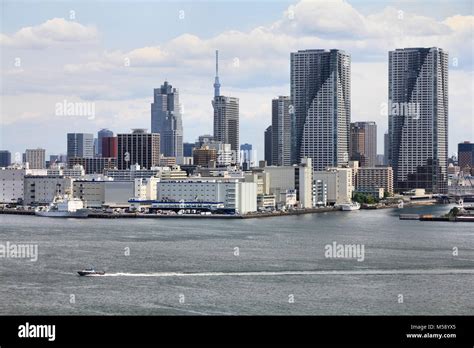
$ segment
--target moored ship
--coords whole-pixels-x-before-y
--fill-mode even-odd
[[[53,200],[48,207],[44,208],[37,208],[35,211],[35,215],[45,217],[52,217],[75,218],[86,218],[89,214],[89,210],[84,208],[84,202],[77,198],[72,198],[67,195],[60,196],[58,194]]]

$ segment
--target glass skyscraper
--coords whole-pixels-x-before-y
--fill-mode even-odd
[[[70,158],[77,157],[90,158],[94,158],[94,138],[93,134],[87,133],[67,133],[67,157]]]
[[[8,167],[11,163],[11,152],[6,150],[0,150],[0,167]]]
[[[151,127],[152,133],[160,133],[160,145],[161,153],[166,157],[175,157],[178,164],[182,164],[183,152],[183,130],[181,108],[179,101],[179,93],[177,89],[172,87],[166,80],[160,88],[154,89],[154,101],[151,105]]]
[[[103,138],[109,138],[114,136],[114,133],[111,131],[107,129],[102,129],[98,132],[97,145],[97,154],[98,156],[102,156]]]
[[[285,166],[291,165],[291,128],[290,107],[291,101],[289,96],[280,96],[272,101],[272,165]]]
[[[347,164],[349,159],[349,131],[351,116],[350,78],[351,60],[350,55],[341,50],[333,49],[329,50],[311,49],[291,53],[291,99],[293,108],[292,117],[292,163],[299,163],[303,157],[311,157],[314,170],[324,170],[328,167]]]
[[[372,167],[376,165],[377,159],[377,127],[375,122],[372,121],[358,122],[351,123],[350,130],[350,159],[359,161],[359,165],[362,167]]]
[[[437,193],[447,192],[448,117],[448,53],[442,49],[433,47],[431,48],[410,48],[398,49],[389,52],[389,90],[388,113],[390,150],[389,155],[389,163],[393,168],[395,190],[400,191],[416,188],[423,188],[430,192]]]

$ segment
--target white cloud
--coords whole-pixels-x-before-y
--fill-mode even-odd
[[[432,18],[427,17],[411,13],[392,7],[387,7],[382,12],[369,15],[364,19],[368,30],[369,36],[377,37],[381,37],[412,36],[416,37],[421,36],[446,35],[452,34],[449,27],[443,23]]]
[[[84,42],[95,42],[98,38],[98,33],[95,27],[89,26],[85,26],[79,23],[72,21],[67,21],[63,18],[53,18],[37,26],[25,27],[11,35],[0,34],[0,44],[13,47],[32,49],[43,49],[55,44],[77,43]]]
[[[282,19],[273,24],[271,28],[276,32],[285,33],[292,33],[298,35],[315,35],[323,37],[358,37],[365,36],[367,33],[365,18],[348,3],[342,0],[304,0],[299,2],[295,5],[291,5],[285,12]]]
[[[259,84],[266,86],[276,83],[280,84],[288,79],[289,53],[298,49],[315,48],[340,48],[350,53],[355,61],[379,61],[387,59],[387,51],[402,47],[441,47],[449,51],[458,58],[459,64],[466,67],[472,66],[472,26],[474,20],[472,16],[455,16],[440,20],[389,7],[380,12],[364,16],[344,0],[303,0],[287,9],[280,19],[266,27],[261,26],[247,32],[232,30],[226,31],[214,37],[204,39],[192,34],[183,34],[158,46],[148,46],[134,49],[128,52],[114,51],[105,51],[99,56],[98,61],[66,65],[68,72],[79,72],[121,71],[125,60],[129,60],[131,69],[142,69],[159,68],[169,76],[180,74],[196,77],[208,76],[213,67],[212,54],[217,47],[221,53],[221,72],[229,84],[238,87]],[[240,69],[235,69],[237,61]]]

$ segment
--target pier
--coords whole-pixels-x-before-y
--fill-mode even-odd
[[[399,216],[399,220],[408,220],[429,221],[433,221],[456,222],[474,222],[474,216],[472,215],[449,216],[434,216],[430,214],[420,214],[422,215],[414,214],[400,214]]]

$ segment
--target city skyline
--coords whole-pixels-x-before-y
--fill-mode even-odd
[[[264,159],[263,132],[271,121],[271,100],[279,95],[289,95],[289,55],[298,49],[343,49],[352,56],[351,121],[375,121],[378,124],[378,153],[383,153],[383,137],[381,136],[388,129],[387,116],[383,115],[383,104],[388,103],[388,51],[398,48],[439,46],[450,53],[450,115],[449,140],[449,156],[457,150],[456,143],[472,139],[472,107],[469,102],[473,86],[469,82],[472,75],[472,54],[464,43],[470,38],[469,24],[473,20],[470,7],[460,0],[453,9],[421,12],[419,4],[368,6],[364,2],[335,1],[327,7],[324,2],[258,3],[256,11],[268,10],[266,15],[250,19],[245,26],[239,27],[234,20],[227,24],[217,22],[211,33],[203,33],[194,26],[206,18],[193,16],[193,8],[183,7],[184,18],[179,18],[180,5],[166,4],[165,9],[175,14],[182,32],[167,34],[173,37],[161,37],[141,48],[132,47],[129,39],[124,39],[123,49],[117,46],[110,49],[104,54],[70,56],[76,48],[89,48],[94,53],[98,47],[111,47],[111,35],[101,38],[100,32],[109,33],[107,23],[94,22],[89,10],[79,4],[68,6],[68,10],[59,11],[65,7],[59,4],[57,9],[49,9],[36,18],[28,10],[22,22],[5,21],[1,44],[4,58],[2,68],[5,79],[2,96],[2,131],[0,145],[3,149],[22,153],[26,149],[40,146],[47,150],[47,154],[65,153],[63,136],[54,137],[36,131],[40,125],[48,124],[48,133],[64,134],[70,132],[96,133],[100,128],[109,128],[117,133],[138,127],[149,128],[149,88],[157,88],[164,79],[169,79],[179,87],[183,104],[183,124],[186,130],[184,141],[193,142],[200,134],[212,133],[212,107],[209,102],[213,95],[215,48],[220,50],[220,67],[227,94],[240,98],[240,143],[253,143],[259,159]],[[54,115],[55,105],[64,101],[95,102],[95,114],[93,118]],[[322,20],[335,12],[358,19],[359,29],[355,30],[351,21],[336,22],[332,28]],[[385,30],[382,19],[390,20],[393,33],[388,34],[389,41],[375,35],[376,28]],[[319,8],[323,10],[315,23],[309,23],[306,12],[311,14]],[[5,13],[19,11],[22,5],[7,3]],[[32,37],[26,38],[21,28],[31,26]],[[51,83],[39,84],[39,81],[49,81],[40,75],[47,70]],[[56,29],[64,26],[65,36],[60,40]],[[216,11],[224,11],[220,4],[205,4],[203,6],[215,6]],[[54,52],[58,55],[51,61],[42,58]],[[70,7],[75,8],[75,19],[70,19]],[[183,29],[182,24],[191,22],[193,25]],[[139,37],[140,43],[151,38]],[[281,46],[277,38],[286,39]],[[254,46],[263,39],[262,47]],[[362,42],[363,49],[355,43]],[[20,132],[26,136],[14,136]],[[15,58],[20,58],[19,67]],[[28,98],[28,104],[22,98]]]
[[[387,106],[389,129],[384,135],[382,151],[377,147],[377,129],[375,121],[360,121],[352,122],[350,113],[351,91],[350,54],[340,50],[309,49],[291,53],[290,59],[291,73],[291,97],[283,96],[272,99],[271,125],[264,132],[264,157],[266,161],[267,131],[272,127],[271,165],[281,165],[282,152],[291,151],[289,163],[298,164],[304,157],[317,159],[321,165],[313,165],[315,170],[321,170],[333,166],[346,166],[349,160],[359,160],[362,166],[375,166],[376,156],[384,156],[384,165],[397,166],[398,146],[417,147],[407,143],[419,134],[419,129],[410,123],[403,126],[410,134],[395,144],[395,135],[401,132],[395,121],[401,116],[410,116],[409,121],[423,116],[423,127],[434,122],[437,142],[432,145],[419,142],[417,150],[423,153],[435,145],[434,154],[441,154],[439,164],[442,169],[443,182],[447,177],[448,147],[448,92],[447,88],[448,70],[448,53],[440,47],[426,48],[398,48],[389,52],[389,102]],[[163,85],[154,89],[154,101],[151,105],[151,133],[161,135],[160,152],[162,156],[175,158],[181,164],[183,159],[183,132],[179,91],[165,80]],[[236,153],[244,145],[239,142],[239,98],[221,96],[218,72],[218,53],[216,49],[216,72],[212,104],[214,109],[214,138],[222,144],[229,144]],[[67,133],[67,157],[102,157],[102,138],[113,137],[113,131],[105,128],[99,130],[96,138],[91,133]],[[354,132],[353,127],[359,127],[373,125],[370,141],[364,140],[371,153],[370,163],[356,157],[353,147],[358,145],[362,138]],[[275,133],[281,117],[288,118],[286,128],[290,128],[292,143],[287,150],[278,149],[281,140]],[[426,98],[433,99],[425,88],[427,83],[437,83],[438,92],[432,95],[442,95],[440,104],[426,104]],[[332,145],[319,140],[328,140],[332,135],[337,129],[337,138]],[[418,156],[410,162],[426,166],[425,159]],[[417,165],[411,164],[410,170],[404,169],[404,176],[413,172]],[[424,127],[422,140],[431,134]],[[91,144],[82,139],[80,145],[76,137],[87,137]],[[440,58],[432,57],[431,51],[439,52]],[[434,118],[430,116],[434,109],[440,113]],[[50,158],[65,154],[61,152],[50,154]],[[132,128],[132,134],[138,129],[146,132],[147,128]],[[22,153],[24,162],[28,151],[33,151],[28,149]],[[438,79],[432,77],[432,71],[437,71]],[[17,162],[17,153],[10,163]],[[395,61],[397,52],[403,54]],[[418,109],[411,109],[411,104],[416,105]],[[334,112],[338,116],[332,120]],[[331,92],[332,87],[338,92]],[[85,155],[71,154],[77,152]],[[286,116],[279,115],[282,111]],[[279,105],[283,100],[285,105]],[[11,152],[7,149],[1,152]]]

